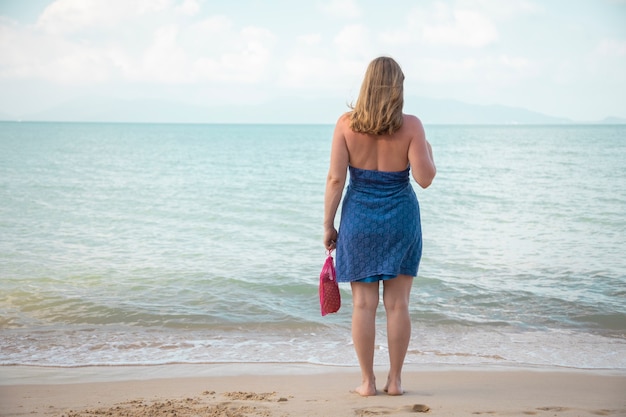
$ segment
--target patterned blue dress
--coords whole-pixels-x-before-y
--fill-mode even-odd
[[[409,179],[409,168],[399,172],[389,172],[361,169],[349,166],[350,182],[343,199],[341,216],[336,247],[336,272],[338,282],[348,282],[360,280],[371,282],[395,277],[400,274],[416,276],[422,253],[422,239],[419,206],[418,201]]]

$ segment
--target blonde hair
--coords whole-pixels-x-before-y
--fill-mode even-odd
[[[404,75],[398,63],[390,57],[378,57],[368,65],[356,104],[351,106],[350,119],[350,127],[354,132],[377,135],[392,134],[399,130],[403,121],[403,87]]]

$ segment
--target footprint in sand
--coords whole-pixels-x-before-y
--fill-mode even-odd
[[[275,392],[265,393],[247,392],[238,391],[234,392],[226,392],[222,394],[222,395],[230,399],[235,400],[264,401],[277,401],[275,397],[277,393]]]
[[[414,412],[425,413],[430,411],[430,407],[424,404],[413,404],[415,405],[411,406],[411,411]]]
[[[571,410],[570,409],[566,407],[554,406],[550,406],[546,407],[538,407],[537,410],[545,411],[549,411],[560,412]]]
[[[371,407],[356,409],[354,410],[356,415],[359,417],[379,415],[386,415],[390,414],[395,410],[389,407],[375,406],[376,407]]]
[[[613,414],[626,415],[626,410],[616,410],[602,409],[600,410],[595,410],[591,411],[590,410],[591,414],[605,416],[611,415]]]
[[[400,412],[405,412],[426,413],[430,411],[430,407],[426,405],[422,404],[414,404],[414,405],[398,408],[394,408],[379,406],[363,408],[354,410],[356,415],[359,417],[373,416],[378,415],[387,415]]]

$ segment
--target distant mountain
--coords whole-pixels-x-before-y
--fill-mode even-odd
[[[551,116],[521,108],[496,105],[477,105],[446,99],[434,99],[414,97],[409,97],[404,99],[406,112],[417,114],[425,123],[432,124],[563,124],[574,123],[571,119]]]
[[[338,98],[309,99],[283,97],[255,105],[245,105],[227,104],[219,106],[204,106],[160,100],[147,99],[127,100],[91,96],[67,102],[42,112],[21,116],[21,120],[30,121],[120,122],[157,123],[291,123],[334,124],[340,114],[348,110],[348,102]],[[406,96],[405,101],[405,111],[419,116],[425,124],[563,124],[580,123],[570,119],[551,116],[521,108],[497,105],[476,105],[453,100]],[[611,117],[598,122],[606,124],[626,123],[626,119]],[[16,119],[7,115],[9,120]]]
[[[596,123],[603,124],[626,124],[626,118],[612,117],[606,117],[606,118]]]

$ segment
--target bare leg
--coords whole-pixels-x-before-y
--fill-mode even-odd
[[[383,300],[387,318],[387,329],[390,364],[390,369],[386,385],[384,390],[390,395],[403,395],[401,383],[401,373],[411,335],[411,324],[408,307],[413,277],[405,275],[399,275],[395,278],[390,280],[383,281],[384,288],[383,295]]]
[[[375,343],[375,324],[376,312],[379,301],[379,283],[364,283],[354,282],[351,284],[353,297],[352,330],[352,336],[362,375],[362,384],[356,388],[356,392],[363,396],[367,396],[376,395],[375,377],[373,368]]]

